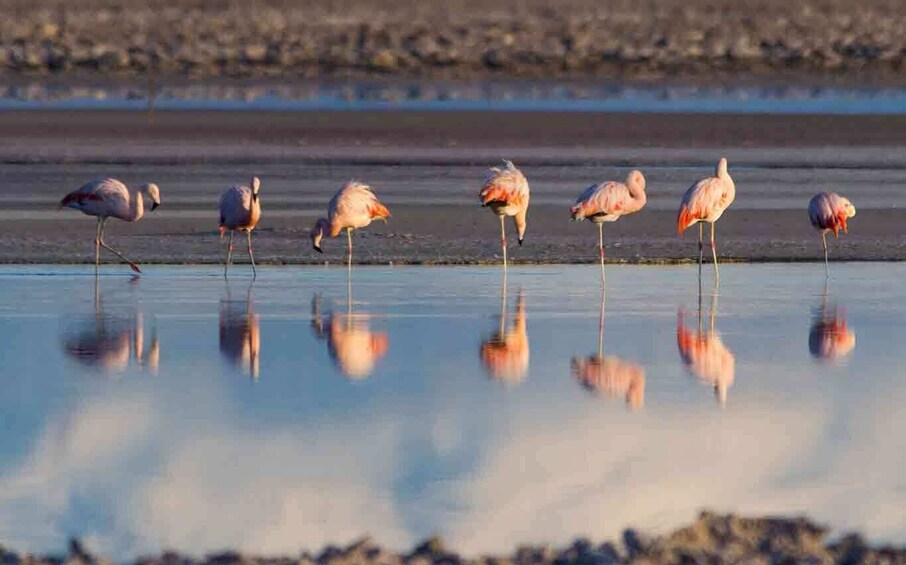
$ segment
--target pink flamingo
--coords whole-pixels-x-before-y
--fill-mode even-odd
[[[628,406],[634,410],[642,407],[644,403],[645,383],[645,370],[642,366],[611,355],[603,356],[604,309],[604,295],[602,291],[602,299],[599,330],[598,350],[596,355],[590,355],[586,358],[578,357],[573,357],[571,361],[571,373],[586,390],[610,397],[623,396]]]
[[[508,330],[506,326],[506,300],[505,282],[501,295],[501,306],[498,329],[490,338],[483,341],[480,350],[480,355],[482,362],[492,379],[514,384],[521,382],[526,376],[529,366],[529,358],[530,352],[526,321],[526,313],[524,293],[520,290],[516,302],[513,323]]]
[[[840,230],[847,234],[847,219],[855,216],[857,210],[848,199],[834,193],[821,192],[813,196],[809,203],[808,209],[810,222],[812,226],[820,231],[824,250],[826,273],[828,268],[828,252],[826,238],[827,233],[832,231],[836,239]]]
[[[256,268],[253,255],[251,239],[251,233],[261,218],[261,207],[259,195],[260,179],[252,176],[250,186],[235,185],[227,189],[221,197],[219,205],[220,215],[219,231],[221,238],[229,230],[229,236],[228,251],[223,275],[226,277],[233,249],[233,236],[236,231],[244,231],[247,235],[247,247],[253,271],[253,278],[257,276]]]
[[[143,194],[152,201],[151,210],[155,210],[160,204],[160,195],[158,186],[154,183],[141,185],[132,195],[124,183],[111,177],[89,182],[64,197],[59,206],[79,210],[84,213],[98,218],[96,238],[96,270],[99,266],[101,246],[124,260],[136,273],[141,273],[139,266],[105,243],[103,237],[107,220],[112,217],[131,222],[139,221],[144,215]]]
[[[715,318],[717,306],[716,286],[712,297],[709,329],[704,330],[702,326],[702,315],[701,294],[699,294],[698,321],[697,331],[693,331],[685,325],[683,312],[679,311],[676,331],[678,348],[682,361],[689,371],[702,382],[713,386],[716,398],[722,406],[726,403],[728,389],[733,385],[735,378],[735,356],[724,343],[715,329]]]
[[[711,247],[716,279],[719,280],[719,273],[715,242],[715,223],[735,199],[735,185],[727,170],[727,158],[721,158],[716,167],[715,176],[702,179],[689,188],[683,196],[677,218],[677,231],[680,235],[690,226],[699,223],[699,274],[703,260],[703,225],[699,222],[706,222],[711,224]]]
[[[526,177],[514,165],[511,161],[504,160],[505,168],[491,168],[488,173],[479,195],[482,207],[489,207],[500,218],[502,251],[505,268],[507,264],[507,245],[504,223],[505,216],[513,216],[518,235],[519,246],[523,244],[526,227],[526,219],[530,196],[530,190]]]
[[[321,241],[324,236],[337,237],[342,230],[346,230],[348,246],[348,268],[352,263],[352,238],[351,231],[366,227],[375,219],[386,221],[390,214],[389,210],[379,202],[371,187],[355,181],[350,181],[343,186],[330,201],[328,207],[328,218],[320,217],[310,232],[313,248],[322,254]]]
[[[603,223],[616,221],[622,216],[639,211],[645,206],[647,199],[645,191],[646,182],[644,177],[640,171],[634,170],[627,175],[625,183],[610,181],[597,185],[590,186],[576,201],[575,205],[570,208],[572,219],[576,221],[588,219],[597,225],[599,230],[599,253],[601,265],[602,285],[605,279],[604,266]]]

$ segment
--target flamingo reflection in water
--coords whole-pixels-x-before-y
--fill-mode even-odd
[[[354,313],[351,289],[348,284],[346,312],[342,313],[331,311],[325,315],[322,310],[322,302],[320,294],[313,296],[311,304],[312,330],[318,339],[327,339],[329,355],[334,364],[345,377],[354,380],[367,379],[373,372],[377,363],[387,352],[389,345],[389,338],[385,332],[372,332],[370,325],[370,315],[366,313]]]
[[[259,376],[260,342],[260,330],[259,317],[253,310],[252,292],[254,283],[250,284],[247,289],[244,300],[233,300],[229,283],[226,286],[224,297],[221,301],[219,324],[219,348],[225,359],[240,371],[256,380]]]
[[[717,288],[716,283],[712,293],[709,320],[709,328],[703,331],[702,312],[702,297],[701,286],[699,286],[698,323],[696,332],[685,326],[683,310],[679,310],[677,325],[677,344],[682,361],[688,370],[702,382],[713,386],[717,400],[722,406],[726,404],[728,389],[732,386],[735,379],[735,357],[723,342],[720,336],[715,329],[715,321],[717,306]]]
[[[814,358],[824,361],[841,361],[850,355],[856,346],[856,337],[854,331],[848,327],[844,309],[838,308],[836,304],[828,304],[827,284],[825,284],[821,299],[815,312],[809,334],[809,350]]]
[[[526,324],[525,299],[523,291],[519,291],[516,302],[514,320],[512,325],[508,330],[506,324],[507,305],[506,286],[506,277],[504,277],[501,293],[501,302],[498,328],[490,338],[482,342],[480,350],[480,356],[483,364],[488,373],[490,378],[508,383],[519,383],[525,378],[529,364],[529,343]]]
[[[603,343],[605,296],[602,292],[599,332],[598,349],[597,354],[586,357],[573,357],[571,361],[571,373],[586,390],[608,397],[623,397],[628,407],[634,410],[640,408],[644,405],[645,382],[645,371],[642,366],[611,355],[603,356]]]
[[[62,340],[62,346],[66,355],[84,365],[105,373],[121,373],[129,367],[130,357],[142,370],[146,369],[152,374],[156,374],[159,366],[160,354],[160,342],[157,335],[156,327],[152,326],[149,347],[145,350],[144,316],[137,306],[126,312],[106,312],[101,294],[99,279],[96,275],[94,302],[95,310],[94,315],[85,319],[66,331]],[[136,276],[132,280],[132,284],[138,284],[140,279]]]

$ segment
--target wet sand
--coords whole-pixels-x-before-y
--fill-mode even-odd
[[[255,173],[262,178],[263,219],[255,235],[256,258],[264,264],[342,262],[345,241],[328,241],[323,256],[312,252],[306,234],[334,191],[350,177],[371,183],[394,214],[388,225],[376,224],[356,236],[356,260],[365,263],[479,263],[499,260],[497,219],[477,206],[476,195],[486,168],[504,158],[513,159],[528,176],[533,192],[525,246],[511,246],[511,258],[518,262],[583,262],[597,260],[594,226],[568,222],[567,206],[591,182],[623,177],[631,167],[640,167],[647,176],[649,203],[644,211],[606,226],[607,254],[611,261],[655,262],[691,259],[696,253],[694,230],[679,240],[672,226],[679,197],[693,181],[709,174],[720,155],[728,156],[738,199],[717,226],[719,253],[728,260],[819,260],[820,240],[808,224],[805,208],[811,195],[820,190],[838,190],[851,198],[859,209],[848,234],[831,243],[833,260],[901,260],[906,258],[906,233],[899,227],[906,202],[906,116],[826,116],[433,112],[46,112],[0,112],[0,263],[92,262],[95,221],[73,210],[58,210],[56,204],[66,192],[93,178],[112,175],[129,183],[156,182],[162,187],[163,207],[136,224],[110,223],[107,241],[142,263],[204,263],[221,261],[225,245],[216,238],[217,202],[222,189]]]

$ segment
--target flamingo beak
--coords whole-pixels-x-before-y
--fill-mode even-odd
[[[151,211],[153,211],[157,208],[158,208],[160,204],[157,202],[153,202],[151,207]]]
[[[323,254],[323,251],[320,245],[313,245],[314,250],[318,252]]]
[[[523,242],[524,238],[519,238],[518,241],[519,246],[521,247],[523,244]]]

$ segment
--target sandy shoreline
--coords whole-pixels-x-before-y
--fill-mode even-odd
[[[719,155],[727,155],[737,187],[737,200],[718,225],[719,254],[729,260],[766,261],[819,260],[820,240],[808,224],[805,209],[810,196],[821,189],[845,192],[859,208],[850,233],[831,243],[834,260],[906,260],[906,235],[901,228],[902,209],[906,206],[906,117],[649,114],[358,112],[278,113],[230,112],[0,112],[0,263],[91,262],[93,257],[94,220],[75,211],[56,209],[60,197],[89,179],[110,174],[129,183],[153,181],[161,186],[164,206],[137,224],[112,223],[107,240],[143,263],[215,263],[221,261],[225,246],[216,237],[216,202],[223,188],[257,173],[262,179],[263,218],[255,237],[257,260],[270,264],[342,262],[344,242],[327,241],[324,257],[312,252],[305,234],[336,189],[350,177],[370,182],[394,213],[390,223],[372,226],[357,237],[357,260],[364,263],[476,263],[497,261],[499,253],[497,223],[490,213],[477,207],[475,197],[485,169],[505,157],[515,160],[528,176],[533,194],[525,247],[510,246],[515,262],[593,262],[596,258],[594,226],[569,222],[566,210],[577,194],[591,182],[624,177],[629,167],[640,167],[647,176],[649,202],[645,210],[606,227],[605,236],[610,261],[649,262],[684,260],[696,255],[694,232],[679,240],[672,227],[679,196],[694,180],[710,173]]]

